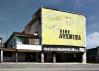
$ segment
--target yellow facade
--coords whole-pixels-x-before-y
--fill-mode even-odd
[[[60,11],[48,9],[42,8],[42,44],[45,45],[63,45],[76,46],[85,47],[85,17],[82,15],[81,15],[70,13]]]

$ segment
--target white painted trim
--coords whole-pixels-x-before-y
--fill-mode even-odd
[[[85,49],[86,47],[86,17],[84,17],[84,30],[85,42]]]
[[[30,50],[34,50],[41,51],[42,50],[42,46],[40,45],[34,45],[22,44],[17,44],[17,48],[15,49],[23,49],[27,50],[25,49]]]

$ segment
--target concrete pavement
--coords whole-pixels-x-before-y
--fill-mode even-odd
[[[99,64],[87,64],[73,63],[75,64],[69,63],[0,63],[0,71],[99,71]]]
[[[99,71],[99,69],[95,69],[85,68],[29,68],[21,69],[23,68],[19,69],[17,68],[15,69],[0,69],[0,71]]]

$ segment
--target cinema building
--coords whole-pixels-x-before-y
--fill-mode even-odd
[[[2,49],[3,53],[3,60],[6,61],[27,62],[55,62],[53,63],[60,62],[75,62],[86,63],[86,28],[85,24],[86,20],[85,21],[85,16],[84,16],[80,14],[68,12],[63,11],[54,9],[47,8],[43,7],[44,8],[40,8],[32,17],[32,19],[25,27],[25,29],[21,32],[14,32],[7,41],[5,45],[5,49]]]

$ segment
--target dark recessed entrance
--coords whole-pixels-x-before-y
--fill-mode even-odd
[[[44,55],[44,62],[53,62],[53,53],[51,52],[45,52]]]
[[[61,52],[55,52],[56,60],[56,62],[82,62],[82,57],[83,53],[75,53],[77,52],[73,53],[69,52],[71,53],[67,52],[69,53]],[[53,52],[44,52],[44,62],[53,62]]]
[[[56,62],[82,62],[82,53],[56,53]]]
[[[28,62],[40,62],[40,53],[32,52],[26,52],[25,55],[25,61]]]

